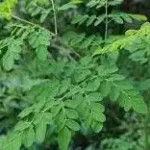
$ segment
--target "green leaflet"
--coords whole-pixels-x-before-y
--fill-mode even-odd
[[[55,116],[61,111],[62,107],[63,106],[59,105],[52,108],[52,115]]]
[[[22,121],[18,122],[18,123],[15,127],[15,131],[22,131],[30,127],[31,123],[32,122],[25,121]]]
[[[51,9],[47,9],[49,10],[45,10],[41,15],[40,20],[41,23],[45,23],[44,22],[48,16],[51,11]]]
[[[22,133],[23,135],[22,134],[22,139],[23,143],[25,146],[25,147],[29,148],[27,147],[31,147],[35,139],[35,133],[33,127],[31,126],[30,128],[26,130]]]
[[[91,15],[93,16],[90,16],[87,22],[87,26],[89,26],[95,21],[96,17],[96,15]]]
[[[92,8],[93,7],[100,8],[105,6],[106,2],[105,0],[100,1],[92,0],[88,2],[87,5],[88,7]]]
[[[72,24],[77,24],[77,23],[81,24],[85,22],[88,18],[88,15],[77,15],[79,16],[75,16],[72,21]]]
[[[9,135],[8,136],[6,140],[6,142],[5,140],[2,146],[2,150],[20,150],[21,144],[21,139],[19,135],[14,133],[13,133]]]
[[[119,74],[115,74],[111,75],[111,77],[107,80],[112,81],[121,81],[125,79],[125,77]]]
[[[98,112],[94,111],[93,110],[92,115],[94,120],[102,123],[106,121],[106,119],[105,115],[101,113],[99,114]]]
[[[102,101],[103,99],[102,94],[97,92],[92,92],[94,93],[90,93],[86,98],[90,101],[93,102]]]
[[[137,99],[139,98],[135,99],[132,101],[133,108],[137,113],[146,114],[147,114],[148,110],[148,109],[143,99]]]
[[[98,113],[99,115],[99,113],[103,113],[105,111],[105,107],[101,104],[97,102],[95,102],[91,104],[91,110]]]
[[[103,81],[105,82],[101,83],[100,89],[101,93],[103,96],[104,97],[108,96],[108,94],[109,94],[111,90],[111,86],[110,82],[106,81]]]
[[[75,120],[69,119],[66,121],[66,126],[72,130],[73,131],[79,131],[80,130],[80,126]]]
[[[73,108],[75,108],[80,104],[81,100],[82,99],[74,99],[72,100],[68,100],[64,102],[66,103],[64,103],[66,107],[71,108],[75,109]]]
[[[25,108],[19,115],[19,117],[23,118],[29,115],[29,114],[33,112],[33,107],[27,107],[29,108]]]
[[[68,89],[70,85],[70,79],[66,79],[68,80],[63,80],[61,84],[60,91],[59,89],[58,95],[60,95],[66,92]]]
[[[102,23],[105,19],[105,15],[103,15],[98,17],[97,18],[97,19],[94,24],[94,26],[97,26]]]
[[[76,111],[73,109],[66,109],[65,112],[66,112],[66,116],[71,119],[77,119],[78,118],[78,114],[77,111]]]
[[[14,64],[14,58],[12,53],[6,53],[3,57],[3,65],[5,70],[11,70],[13,68]]]
[[[150,89],[150,79],[149,78],[145,80],[141,82],[140,82],[138,86],[140,87],[137,87],[141,90],[145,90]]]
[[[43,121],[39,123],[36,127],[36,140],[41,143],[44,141],[46,133],[47,128],[47,124]]]
[[[74,4],[70,2],[68,3],[63,5],[59,7],[59,11],[62,11],[67,10],[72,8],[76,8],[76,4],[75,6]]]
[[[82,81],[86,79],[86,77],[90,76],[91,72],[90,70],[84,70],[86,71],[76,72],[74,76],[75,82],[77,82],[77,83]]]
[[[66,100],[64,103],[66,107],[76,109],[74,108],[78,107],[78,104],[79,106],[83,99],[84,99],[82,94],[77,94],[75,95],[74,95],[72,100]]]
[[[112,89],[111,87],[110,95],[109,95],[111,100],[114,101],[115,101],[119,98],[120,92],[120,91],[117,87],[113,87]]]
[[[77,5],[84,2],[82,1],[84,0],[71,0],[71,3]]]
[[[43,60],[43,61],[47,59],[48,53],[47,47],[44,45],[39,45],[36,49],[36,53],[38,58],[41,60]]]
[[[147,17],[145,15],[137,14],[132,14],[131,17],[136,20],[143,21],[147,21]]]
[[[44,106],[46,102],[45,98],[43,101],[39,101],[35,106],[34,104],[34,111],[38,113]]]
[[[102,77],[105,76],[106,76],[113,73],[117,72],[118,70],[117,66],[113,64],[109,64],[105,63],[107,64],[102,65],[97,68],[98,75]],[[114,76],[113,74],[112,76]]]
[[[59,132],[58,137],[58,142],[60,150],[67,150],[68,148],[69,143],[71,139],[71,134],[70,130],[66,127],[65,127]]]
[[[122,3],[124,1],[122,0],[113,0],[108,3],[108,4],[112,6],[118,5]]]
[[[65,127],[66,123],[66,113],[65,112],[61,110],[57,115],[55,118],[55,122],[57,130],[56,132],[58,133]]]
[[[92,128],[95,133],[98,133],[102,130],[103,126],[102,124],[98,122],[94,122],[92,125]]]
[[[36,114],[34,120],[34,124],[37,125],[41,123],[39,122],[44,122],[46,124],[51,124],[52,120],[52,114],[49,112],[45,112],[43,113],[44,112]]]
[[[85,86],[85,90],[90,92],[91,91],[95,91],[99,88],[100,84],[100,79],[97,78],[97,79],[92,80],[88,82],[86,88]]]

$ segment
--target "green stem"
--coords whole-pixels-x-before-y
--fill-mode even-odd
[[[12,14],[12,18],[21,22],[32,26],[36,28],[36,27],[41,28],[42,28],[40,25],[33,23],[29,21],[23,19],[17,16],[13,15]],[[48,30],[50,34],[54,37],[56,36],[56,34]]]
[[[144,127],[145,141],[145,150],[149,150],[150,146],[149,148],[150,145],[149,144],[149,122],[150,108],[149,110],[150,105],[149,96],[150,96],[150,92],[148,91],[147,95],[148,107],[148,112],[145,117]]]
[[[144,132],[145,136],[145,150],[149,150],[149,142],[148,129],[148,117],[146,115],[145,120],[144,126],[144,130],[145,134]]]
[[[105,11],[105,43],[108,37],[108,0],[106,0]]]
[[[59,34],[58,33],[57,26],[57,19],[55,7],[54,2],[55,1],[51,0],[52,5],[53,9],[54,17],[54,21],[55,31],[55,35]]]
[[[99,76],[97,75],[96,75],[91,78],[89,78],[80,83],[80,84],[76,86],[67,93],[62,97],[58,100],[60,101],[67,97],[70,97],[70,93],[71,95],[74,91],[75,93],[74,94],[78,93],[79,91],[77,89],[81,90],[80,89],[81,85],[82,85],[88,81],[95,79],[95,78]]]
[[[106,0],[105,3],[105,30],[104,37],[104,41],[103,48],[106,44],[106,43],[108,36],[108,23],[109,25],[108,16],[108,0]],[[104,63],[106,58],[106,54],[104,54],[101,58],[101,63]]]
[[[38,25],[31,22],[23,19],[17,16],[13,15],[12,14],[12,18],[21,22],[28,24],[32,26],[36,26],[37,28]]]

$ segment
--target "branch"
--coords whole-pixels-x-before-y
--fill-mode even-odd
[[[44,28],[39,25],[31,22],[23,19],[17,16],[13,15],[12,14],[12,18],[26,24],[28,24],[36,28],[36,27],[40,28]],[[49,33],[54,37],[56,37],[56,34],[48,30]]]

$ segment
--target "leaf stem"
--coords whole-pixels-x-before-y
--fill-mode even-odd
[[[17,16],[13,15],[12,14],[12,18],[21,22],[34,26],[38,26],[38,25],[31,22],[23,19]]]

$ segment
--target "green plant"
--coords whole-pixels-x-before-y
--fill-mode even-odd
[[[22,16],[30,16],[30,20],[25,20],[12,12],[17,2],[13,0],[11,1],[6,0],[0,4],[1,18],[10,20],[6,28],[10,35],[0,41],[0,56],[1,60],[0,75],[1,86],[0,91],[2,117],[7,123],[6,127],[4,122],[2,129],[6,130],[7,134],[0,135],[0,148],[3,150],[13,149],[18,150],[25,147],[29,149],[40,143],[44,143],[49,139],[48,144],[58,143],[60,150],[67,150],[72,137],[78,132],[85,128],[90,132],[91,131],[98,133],[102,130],[104,122],[106,121],[105,111],[106,103],[108,99],[113,103],[118,104],[127,111],[131,110],[144,115],[148,114],[148,109],[139,90],[132,81],[128,80],[117,65],[117,55],[110,53],[122,49],[126,49],[132,54],[128,57],[133,61],[138,61],[142,64],[149,61],[147,49],[145,47],[149,47],[148,41],[150,29],[149,23],[144,24],[140,30],[134,31],[127,31],[127,35],[122,38],[119,36],[110,36],[108,35],[110,21],[121,24],[124,22],[132,23],[133,19],[146,21],[146,16],[129,14],[119,12],[115,13],[113,12],[109,13],[109,7],[116,6],[122,2],[120,0],[106,1],[99,1],[91,0],[88,3],[80,0],[76,0],[63,4],[57,0],[55,5],[53,0],[50,1],[46,0],[43,1],[35,0],[29,2],[28,0],[19,2]],[[58,17],[61,12],[67,11],[72,13],[70,9],[80,10],[80,5],[85,5],[88,14],[84,15],[79,14],[73,18],[70,32],[66,31],[60,29],[57,22],[59,21]],[[74,24],[89,26],[96,26],[105,27],[105,31],[103,31],[98,34],[94,35],[85,31],[81,33],[74,29]],[[92,7],[96,14],[99,9],[105,9],[104,14],[96,15],[90,15]],[[142,58],[136,60],[137,52],[140,48],[140,55],[144,49],[144,53]],[[92,57],[93,50],[97,49],[94,55],[107,53],[99,57]],[[47,18],[52,15],[53,17],[50,21],[50,27]],[[90,53],[88,53],[87,49],[90,49]],[[65,15],[60,18],[65,18]]]

